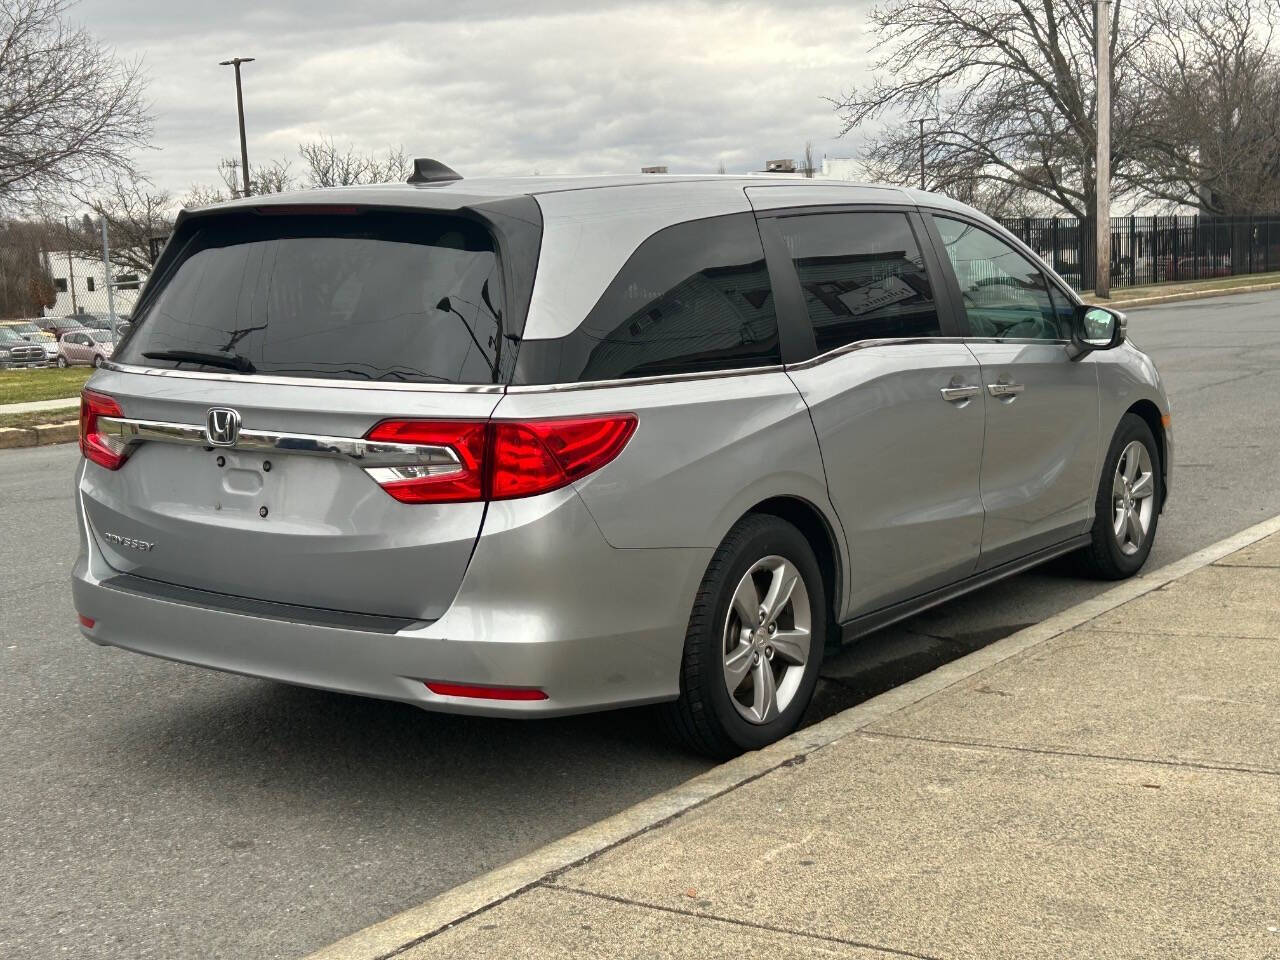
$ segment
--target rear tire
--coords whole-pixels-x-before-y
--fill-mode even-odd
[[[696,596],[685,639],[678,700],[659,707],[664,727],[674,738],[696,751],[722,760],[772,743],[796,729],[812,698],[825,646],[828,616],[821,572],[813,551],[804,535],[789,523],[768,515],[749,515],[736,524],[714,554]]]
[[[57,358],[56,363],[57,367],[62,368],[66,368],[69,366],[67,358],[60,354]]]
[[[1076,556],[1084,573],[1099,579],[1117,580],[1131,577],[1141,569],[1150,553],[1156,535],[1163,496],[1163,473],[1158,448],[1149,425],[1138,415],[1130,413],[1121,418],[1104,462],[1095,503],[1095,520],[1090,532],[1092,542]]]
[[[99,368],[102,363],[102,359],[100,355],[95,354],[92,360],[92,366],[95,368]]]

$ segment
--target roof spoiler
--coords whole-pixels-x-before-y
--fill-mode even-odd
[[[429,158],[415,158],[413,172],[407,179],[407,183],[437,183],[461,180],[462,176],[452,169],[439,161]]]

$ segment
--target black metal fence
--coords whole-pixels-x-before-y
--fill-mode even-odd
[[[1200,216],[1114,217],[1111,222],[1111,286],[1120,287],[1280,271],[1280,214],[1224,217]],[[1096,286],[1096,237],[1093,220],[1070,218],[1002,218],[1001,223],[1034,250],[1077,290],[1090,290]]]

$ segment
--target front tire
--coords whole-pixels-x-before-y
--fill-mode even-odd
[[[735,525],[713,556],[697,594],[686,635],[681,667],[679,699],[660,708],[665,727],[675,738],[697,751],[722,760],[769,744],[794,731],[813,697],[825,645],[827,617],[823,579],[811,546],[797,528],[773,516],[750,515]]]
[[[1163,497],[1163,473],[1158,448],[1149,425],[1140,417],[1131,413],[1122,417],[1105,458],[1095,505],[1095,519],[1091,532],[1092,544],[1080,552],[1079,558],[1086,573],[1100,579],[1118,580],[1133,576],[1145,563],[1154,543]]]
[[[101,367],[102,359],[100,355],[94,354],[92,361],[92,365],[95,369]]]
[[[67,358],[60,354],[57,358],[56,363],[57,367],[65,369],[69,366]]]

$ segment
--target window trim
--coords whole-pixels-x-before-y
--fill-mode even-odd
[[[951,265],[935,218],[941,217],[962,222],[1003,242],[1027,259],[1040,273],[1048,291],[1057,289],[1071,305],[1078,306],[1083,302],[1070,287],[1062,283],[1037,254],[1014,235],[997,224],[994,230],[990,224],[963,212],[934,207],[920,208],[931,242],[935,247],[935,256],[941,260],[951,300],[955,308],[957,327],[962,331],[961,338],[968,342],[994,343],[1069,344],[1070,338],[1051,339],[982,337],[973,336],[963,304],[963,298],[955,272]],[[1054,301],[1050,293],[1051,306]]]
[[[855,350],[865,345],[878,346],[906,343],[949,342],[963,339],[968,330],[959,325],[964,313],[957,313],[957,300],[952,291],[954,279],[938,259],[938,251],[919,208],[905,204],[850,203],[781,208],[756,213],[765,247],[766,259],[778,311],[780,335],[784,325],[793,332],[794,350],[788,351],[784,340],[783,362],[788,367],[809,367],[820,361]],[[904,215],[924,262],[926,273],[933,288],[941,334],[932,337],[872,338],[847,343],[819,353],[813,326],[809,317],[796,267],[783,241],[779,220],[806,216],[863,213],[868,214],[887,213]]]

